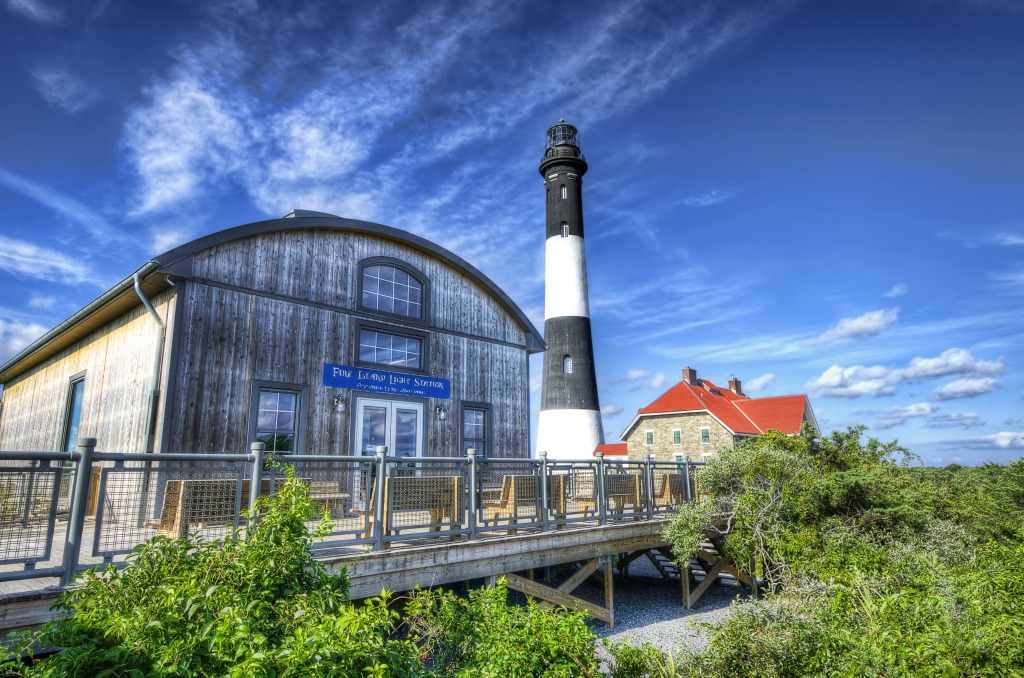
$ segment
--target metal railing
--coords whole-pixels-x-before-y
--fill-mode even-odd
[[[704,463],[688,461],[608,460],[599,453],[594,460],[548,460],[545,454],[529,459],[484,459],[471,450],[465,458],[391,457],[382,446],[375,456],[283,455],[267,465],[263,443],[253,443],[248,454],[156,454],[97,452],[95,439],[84,438],[73,453],[0,452],[0,582],[57,576],[66,587],[82,569],[121,562],[136,546],[156,536],[175,538],[197,532],[209,541],[223,538],[236,528],[246,527],[248,511],[259,496],[273,494],[282,485],[288,465],[307,484],[311,498],[333,525],[331,533],[316,549],[353,547],[381,550],[396,544],[436,543],[436,539],[455,540],[492,538],[512,534],[652,519],[697,496],[697,471]]]

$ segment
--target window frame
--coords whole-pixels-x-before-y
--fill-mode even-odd
[[[652,447],[655,443],[655,434],[654,430],[645,430],[645,446]]]
[[[710,435],[710,427],[706,426],[702,426],[699,430],[701,442],[701,444],[711,444]]]
[[[430,334],[426,332],[415,329],[364,321],[356,321],[353,336],[353,364],[374,369],[379,369],[420,374],[428,374],[430,365],[429,357],[430,343]],[[369,330],[390,335],[416,339],[421,342],[421,363],[419,368],[410,367],[405,365],[391,365],[383,363],[366,361],[360,358],[360,337],[363,330]]]
[[[61,436],[61,445],[59,449],[70,452],[77,449],[77,438],[84,437],[78,434],[81,429],[81,417],[84,409],[87,370],[73,375],[68,379],[65,398]],[[75,430],[76,434],[75,440],[71,440],[71,424],[74,413],[74,395],[78,384],[82,384],[82,394],[78,409],[78,423]]]
[[[492,406],[490,403],[471,401],[460,401],[459,414],[459,450],[461,455],[465,457],[467,448],[465,434],[465,414],[467,410],[484,412],[484,435],[483,439],[473,438],[468,440],[482,440],[484,444],[483,452],[477,447],[477,458],[493,458],[493,448]]]
[[[429,279],[424,273],[405,261],[391,257],[371,257],[360,260],[357,269],[357,280],[355,306],[361,312],[389,319],[399,319],[404,322],[425,326],[430,324],[432,287]],[[365,268],[372,266],[387,266],[404,272],[420,283],[422,288],[421,311],[421,317],[409,316],[367,307],[363,305],[363,286]]]
[[[564,354],[562,360],[562,374],[573,374],[573,360],[571,354]]]
[[[250,391],[248,435],[250,443],[258,442],[256,438],[258,428],[259,406],[259,396],[262,391],[267,391],[291,393],[296,395],[296,401],[295,416],[293,424],[294,434],[294,443],[293,450],[282,454],[298,455],[304,454],[307,411],[309,405],[308,394],[308,386],[304,384],[259,380],[253,380]]]
[[[682,440],[681,429],[677,428],[672,429],[672,439],[674,445],[682,445]]]

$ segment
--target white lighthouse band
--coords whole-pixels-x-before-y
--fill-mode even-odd
[[[569,316],[590,317],[587,281],[585,246],[583,238],[577,235],[562,236],[558,235],[546,240],[545,271],[545,320],[556,317]]]
[[[542,410],[539,415],[537,445],[537,450],[547,452],[550,458],[565,459],[592,459],[596,447],[603,442],[603,428],[599,411],[588,409],[559,409],[555,410]]]

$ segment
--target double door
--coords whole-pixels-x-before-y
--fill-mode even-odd
[[[382,445],[388,447],[388,456],[417,457],[423,456],[424,403],[367,398],[357,398],[355,417],[355,443],[358,455],[375,455],[377,447]]]

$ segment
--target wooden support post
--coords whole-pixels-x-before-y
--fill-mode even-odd
[[[612,565],[613,557],[610,555],[603,557],[605,578],[604,584],[605,594],[605,607],[608,612],[608,624],[609,628],[614,628],[614,574]]]
[[[682,586],[683,604],[684,608],[688,610],[692,608],[691,595],[691,576],[692,576],[690,563],[688,562],[682,567],[682,577],[681,575]]]
[[[582,565],[581,569],[572,575],[564,582],[555,589],[561,593],[570,594],[589,577],[594,574],[601,564],[600,559],[595,558],[588,561]],[[550,602],[545,601],[539,605],[543,608],[550,608],[556,605]]]
[[[516,590],[533,597],[564,606],[570,609],[585,611],[592,616],[611,625],[613,620],[612,611],[584,600],[563,593],[558,590],[513,574],[504,575],[510,589]]]
[[[756,556],[751,556],[750,561],[749,568],[750,588],[752,596],[756,597],[759,596],[759,585],[756,566]]]

